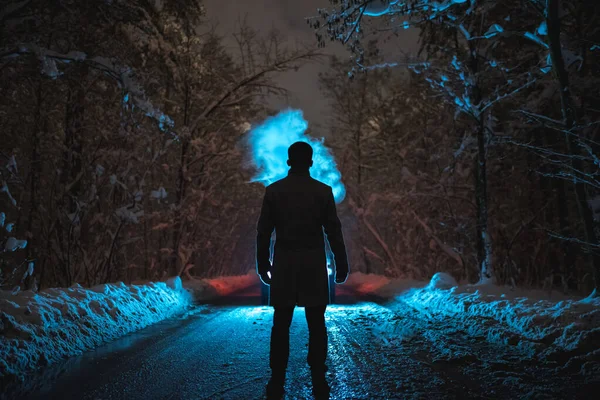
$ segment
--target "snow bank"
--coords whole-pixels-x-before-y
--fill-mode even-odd
[[[585,299],[570,298],[555,294],[558,299],[550,299],[548,294],[538,291],[514,291],[510,289],[489,284],[457,286],[453,279],[445,274],[436,274],[428,286],[421,288],[409,290],[396,298],[397,306],[410,307],[418,312],[423,317],[432,319],[451,318],[451,323],[461,323],[467,332],[476,337],[485,337],[488,341],[508,345],[517,346],[530,356],[550,360],[579,358],[585,360],[599,357],[600,331],[600,298],[592,296]]]
[[[177,277],[166,281],[141,285],[105,284],[86,289],[78,285],[65,289],[48,289],[35,293],[31,291],[24,291],[14,295],[10,292],[0,290],[0,378],[13,377],[22,377],[26,371],[48,364],[63,358],[79,354],[121,336],[182,312],[191,304],[191,296],[182,286],[181,278]]]

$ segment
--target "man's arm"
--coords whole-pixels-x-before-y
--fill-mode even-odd
[[[343,283],[346,281],[349,271],[348,261],[340,221],[337,214],[334,197],[331,188],[329,188],[324,225],[324,230],[334,256],[335,272],[336,274],[335,279],[336,283]]]
[[[270,284],[271,278],[267,275],[271,268],[270,259],[270,247],[271,235],[274,228],[273,211],[272,196],[267,188],[263,201],[260,215],[257,226],[256,256],[257,266],[257,272],[265,284]]]

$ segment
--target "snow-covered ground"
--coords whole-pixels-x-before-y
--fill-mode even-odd
[[[192,280],[183,282],[179,277],[169,279],[164,282],[148,282],[134,285],[116,284],[103,284],[88,289],[75,284],[72,288],[58,288],[46,289],[38,292],[22,291],[14,294],[10,291],[0,291],[0,378],[21,378],[29,371],[94,348],[102,344],[184,312],[195,302],[200,302],[255,284],[258,279],[254,272],[245,276],[227,277],[210,280]]]
[[[586,298],[569,296],[556,292],[516,289],[489,284],[459,285],[449,274],[435,274],[429,283],[403,280],[387,281],[378,276],[357,274],[348,282],[359,291],[373,288],[375,294],[388,299],[386,307],[397,314],[412,311],[413,318],[392,319],[377,328],[384,340],[397,343],[410,338],[418,331],[422,331],[423,321],[447,328],[449,333],[459,330],[467,333],[469,337],[512,348],[520,353],[524,359],[556,363],[557,368],[566,369],[588,376],[600,373],[600,298],[593,293]],[[440,344],[438,358],[447,360],[465,355],[452,354],[451,350]]]
[[[519,369],[530,368],[533,375],[543,373],[547,383],[559,376],[581,376],[581,382],[596,381],[600,375],[600,299],[596,297],[571,297],[555,292],[515,289],[490,285],[458,285],[449,275],[437,274],[429,283],[410,280],[391,280],[380,276],[352,273],[345,285],[337,290],[360,294],[374,294],[384,299],[379,305],[373,303],[331,307],[328,323],[331,334],[353,328],[365,334],[363,341],[355,343],[356,349],[373,348],[367,354],[381,354],[371,367],[379,370],[390,369],[390,383],[409,377],[395,377],[393,355],[428,365],[434,372],[463,371],[460,379],[467,381],[471,374],[491,377],[487,385],[500,391],[507,385],[517,389],[506,389],[508,393],[521,393],[528,388],[524,372],[514,372]],[[137,330],[188,310],[194,314],[193,304],[205,302],[211,298],[229,295],[238,290],[258,284],[258,278],[253,271],[247,275],[204,280],[195,279],[182,282],[178,277],[162,282],[135,285],[107,284],[87,289],[77,286],[66,289],[48,289],[35,294],[27,291],[15,294],[0,291],[0,377],[21,377],[29,371],[80,353]],[[264,308],[241,308],[247,312]],[[515,362],[524,364],[523,368],[515,366]]]

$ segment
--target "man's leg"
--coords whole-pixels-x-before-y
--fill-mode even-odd
[[[283,395],[283,388],[289,355],[289,330],[293,315],[294,310],[294,306],[289,307],[275,307],[273,319],[273,325],[271,333],[270,352],[270,367],[272,372],[272,376],[267,388],[268,396],[272,398],[277,398]]]
[[[324,306],[308,307],[305,308],[306,316],[309,332],[309,342],[308,363],[312,371],[325,372],[326,368],[325,364],[327,352],[327,333],[324,314],[327,306],[323,305]]]
[[[309,342],[308,363],[311,369],[311,373],[313,384],[313,391],[316,399],[329,398],[329,387],[325,375],[327,369],[325,364],[327,353],[327,333],[324,316],[326,307],[327,306],[306,307],[305,309],[307,322],[309,330]]]

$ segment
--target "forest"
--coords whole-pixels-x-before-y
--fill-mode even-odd
[[[332,104],[327,126],[309,132],[332,149],[346,187],[346,198],[338,207],[348,248],[351,271],[428,280],[435,272],[446,272],[463,281],[493,280],[501,284],[582,293],[600,287],[600,4],[595,0],[330,0],[312,16],[298,15],[316,33],[315,41],[304,46],[291,45],[275,30],[256,31],[241,22],[235,36],[236,54],[229,52],[209,21],[201,0],[56,0],[8,0],[0,5],[0,270],[0,286],[7,291],[162,279],[170,275],[206,277],[243,274],[255,268],[256,221],[265,187],[250,181],[256,172],[249,161],[246,136],[250,128],[276,112],[264,99],[286,93],[272,78],[318,59],[329,63],[328,71],[319,76],[320,92]],[[403,54],[392,49],[399,29],[419,29],[419,54]],[[325,55],[331,40],[348,47],[349,61]]]

